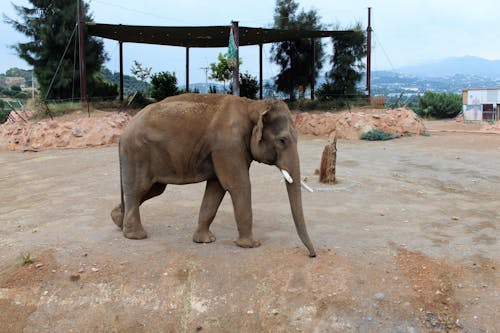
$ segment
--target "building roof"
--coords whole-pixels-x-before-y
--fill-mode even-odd
[[[100,23],[87,23],[88,34],[95,36],[125,42],[153,44],[188,47],[205,48],[228,47],[230,26],[187,26],[183,27],[167,26],[146,26],[102,24]],[[314,38],[333,37],[353,33],[353,30],[292,30],[272,29],[245,27],[239,26],[239,46],[256,45],[297,39],[308,38]]]
[[[465,88],[461,90],[464,92],[469,91],[486,90],[500,90],[500,87],[481,87],[483,88],[479,87],[474,87],[472,88]]]

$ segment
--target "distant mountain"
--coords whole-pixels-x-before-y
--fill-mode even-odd
[[[405,66],[397,69],[397,71],[405,74],[409,74],[417,76],[440,77],[459,75],[471,75],[488,77],[494,79],[500,79],[500,60],[488,60],[483,58],[471,56],[465,56],[463,57],[452,57],[433,62],[426,63],[418,65]]]

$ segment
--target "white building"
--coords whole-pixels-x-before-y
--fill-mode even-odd
[[[475,121],[495,121],[499,119],[500,103],[500,88],[470,88],[462,90],[463,108],[464,120]]]

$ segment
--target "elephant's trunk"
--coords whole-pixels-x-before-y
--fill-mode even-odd
[[[308,234],[305,223],[302,205],[301,190],[300,166],[298,159],[294,162],[292,168],[290,168],[290,174],[294,182],[291,183],[287,181],[286,184],[289,200],[293,217],[297,232],[301,240],[306,247],[309,251],[309,257],[315,257],[316,253]]]

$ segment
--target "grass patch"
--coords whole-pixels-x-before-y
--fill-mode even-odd
[[[30,253],[25,253],[23,254],[22,254],[20,259],[21,263],[21,266],[25,266],[33,263],[34,259]]]
[[[391,134],[378,129],[374,129],[362,134],[359,138],[363,140],[374,141],[381,141],[390,140],[395,138],[395,136]]]

